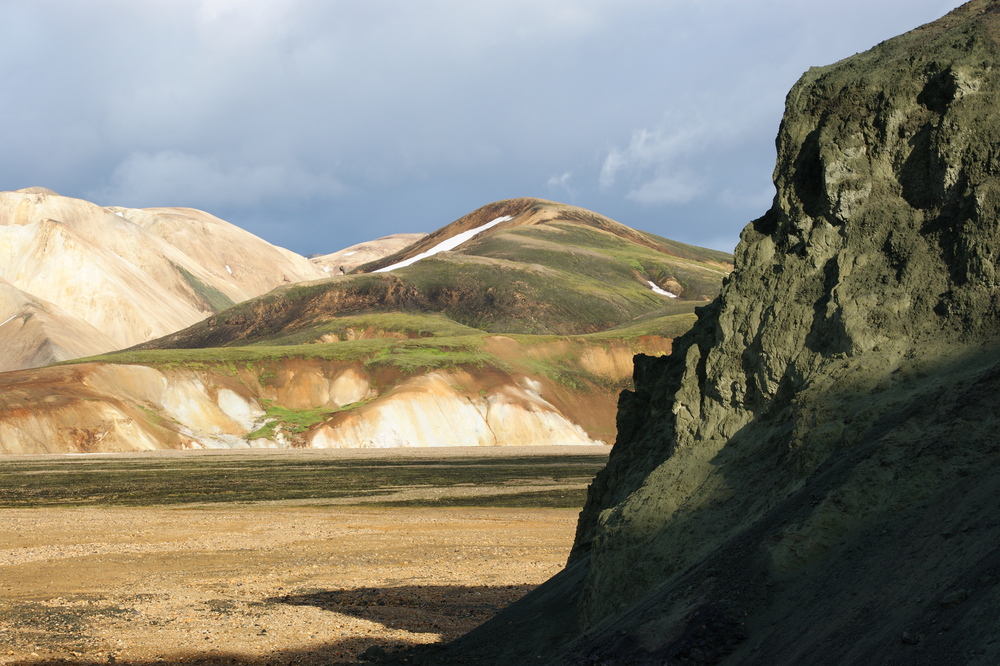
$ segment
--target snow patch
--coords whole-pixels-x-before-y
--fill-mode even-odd
[[[227,263],[225,266],[226,269],[229,273],[231,276],[233,273],[233,272],[229,265]]]
[[[443,241],[429,250],[421,253],[411,258],[374,271],[375,272],[387,272],[408,266],[420,260],[444,251],[451,250],[458,247],[478,234],[496,225],[514,218],[509,215],[497,218],[481,226],[458,234]]]
[[[323,268],[324,272],[329,273],[332,271],[332,267],[328,266],[327,266]]]
[[[124,218],[124,217],[123,213],[116,211],[115,214],[120,217]]]
[[[678,295],[665,290],[661,288],[651,281],[647,281],[653,292],[657,294],[667,296],[671,298],[677,298]]]
[[[351,256],[357,254],[357,251],[353,251],[345,253],[341,256],[348,257],[346,256]]]
[[[17,317],[19,315],[15,314],[4,321],[5,322],[0,323],[0,327],[11,321]]]

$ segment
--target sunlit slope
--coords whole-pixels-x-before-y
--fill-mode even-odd
[[[421,233],[398,233],[353,245],[332,253],[311,257],[310,261],[321,268],[328,275],[342,275],[350,272],[359,266],[396,253],[422,239],[427,234]]]
[[[673,339],[695,323],[694,307],[707,302],[718,290],[730,267],[728,255],[679,244],[636,231],[585,210],[529,198],[489,205],[441,229],[394,256],[364,267],[364,272],[285,286],[217,313],[183,331],[122,351],[84,359],[76,365],[0,374],[0,452],[11,453],[138,450],[163,448],[497,446],[611,444],[616,432],[615,409],[620,391],[631,387],[634,354],[669,355]],[[174,227],[130,213],[167,238],[175,237]]]
[[[672,339],[635,330],[572,337],[490,335],[464,329],[440,317],[401,318],[395,323],[413,328],[424,326],[424,337],[407,337],[375,327],[380,316],[348,318],[343,324],[344,340],[317,344],[117,352],[68,365],[0,373],[0,453],[110,452],[161,449],[274,447],[365,448],[445,446],[609,445],[615,436],[615,407],[619,391],[630,386],[633,354],[669,354]],[[673,324],[677,333],[688,328],[693,317],[681,314]]]
[[[145,349],[214,347],[265,343],[300,344],[343,337],[340,317],[383,314],[387,317],[374,327],[416,337],[430,332],[420,327],[395,323],[398,314],[443,316],[451,324],[484,332],[574,335],[599,332],[640,320],[689,313],[715,296],[731,266],[728,254],[680,244],[634,230],[584,209],[533,199],[516,199],[488,205],[433,233],[404,251],[359,268],[354,274],[285,287],[227,310],[182,331],[140,346]],[[510,218],[476,235],[453,250],[437,253],[413,264],[387,272],[375,272],[429,250],[459,233],[476,230],[503,216]]]
[[[30,367],[57,360],[130,346],[183,328],[229,306],[283,284],[322,277],[323,271],[305,258],[273,246],[247,232],[206,213],[190,209],[147,209],[104,208],[83,200],[60,196],[41,187],[0,193],[0,276],[11,288],[0,290],[0,311],[7,312],[0,326],[6,353],[0,359],[0,371]]]

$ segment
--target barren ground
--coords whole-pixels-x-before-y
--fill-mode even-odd
[[[331,498],[214,502],[190,488],[199,501],[185,503],[183,488],[166,501],[149,506],[69,501],[53,490],[52,478],[80,465],[64,457],[0,460],[0,490],[5,497],[23,498],[0,511],[0,663],[193,663],[282,664],[357,663],[365,650],[450,640],[475,626],[561,569],[572,542],[578,508],[551,508],[560,488],[579,493],[587,476],[550,476],[554,466],[542,466],[542,478],[496,483],[482,480],[483,467],[469,462],[501,463],[515,453],[529,470],[533,454],[551,462],[550,452],[465,451],[374,453],[342,452],[211,454],[165,457],[180,465],[224,465],[231,478],[240,479],[241,460],[250,462],[259,478],[261,461],[330,462],[331,457],[387,463],[412,460],[418,468],[433,468],[437,484],[407,476],[414,488],[393,487],[391,495],[379,494],[380,506],[363,506],[372,488],[359,488],[354,502],[344,493]],[[23,496],[32,476],[45,477],[46,501],[24,507]],[[571,466],[585,460],[592,467],[604,452],[587,450],[588,457],[562,450],[559,454]],[[165,456],[134,456],[137,477],[148,465],[162,465]],[[129,458],[105,457],[117,476]],[[532,493],[549,500],[549,506],[523,506]],[[99,486],[101,460],[87,457]],[[491,506],[437,506],[450,503],[485,502]],[[502,506],[505,496],[521,506]],[[479,481],[467,483],[470,468]]]

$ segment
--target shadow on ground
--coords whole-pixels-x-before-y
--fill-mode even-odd
[[[384,588],[360,588],[341,590],[322,590],[267,599],[267,603],[284,603],[292,605],[309,605],[379,623],[389,628],[419,633],[441,633],[457,620],[465,620],[461,624],[468,625],[470,620],[477,624],[487,619],[534,588],[534,585],[486,586],[426,586],[419,585]]]
[[[531,585],[489,586],[415,585],[398,587],[327,590],[320,589],[266,599],[268,604],[307,605],[381,624],[389,629],[442,635],[445,641],[450,641],[484,622],[535,587]],[[401,642],[397,639],[367,636],[338,639],[306,650],[287,650],[258,654],[243,654],[231,651],[203,651],[179,649],[175,652],[150,659],[126,659],[110,654],[103,658],[56,657],[50,656],[13,660],[0,659],[4,665],[45,666],[60,664],[87,666],[114,664],[122,666],[148,666],[168,664],[185,664],[211,666],[348,665],[380,661],[389,653],[415,649],[419,652],[434,651],[434,646],[419,648],[418,644]]]

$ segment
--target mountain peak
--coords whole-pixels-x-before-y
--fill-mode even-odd
[[[29,194],[38,194],[58,196],[56,192],[44,187],[34,186],[32,187],[24,188],[15,190],[16,193]]]
[[[522,197],[494,202],[481,207],[426,236],[417,242],[395,253],[359,267],[357,272],[370,272],[383,271],[390,267],[406,265],[419,255],[428,256],[450,239],[473,232],[478,229],[483,231],[465,239],[464,244],[515,228],[560,223],[580,225],[617,236],[628,242],[676,256],[686,256],[693,259],[703,257],[691,255],[687,246],[638,231],[607,217],[586,209],[553,201],[528,197]],[[726,253],[717,253],[717,259],[724,264],[727,258]]]

